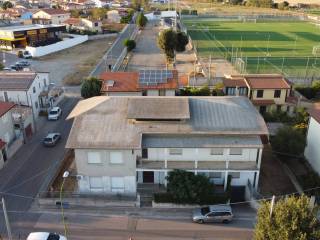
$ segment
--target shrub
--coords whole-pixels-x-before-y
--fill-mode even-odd
[[[100,90],[101,90],[102,83],[99,79],[92,77],[91,78],[85,79],[82,84],[81,87],[81,96],[84,98],[88,98],[101,95],[100,94]]]
[[[136,42],[134,40],[126,39],[124,41],[124,46],[126,46],[128,52],[132,51],[136,46]]]
[[[148,20],[144,15],[143,13],[139,13],[139,14],[136,20],[136,24],[141,28],[145,27],[148,21]]]

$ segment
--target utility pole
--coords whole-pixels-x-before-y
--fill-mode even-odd
[[[9,219],[7,213],[7,211],[4,198],[2,196],[1,202],[2,200],[2,205],[4,214],[5,222],[7,230],[7,232],[9,240],[12,240],[12,235],[10,226]]]

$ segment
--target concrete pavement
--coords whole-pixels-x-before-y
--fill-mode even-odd
[[[64,121],[65,118],[74,106],[78,100],[77,98],[65,98],[60,105],[63,111],[63,117],[57,121],[48,121],[31,139],[31,140],[21,147],[18,151],[8,162],[2,170],[0,170],[0,195],[4,197],[6,201],[9,213],[9,217],[12,227],[13,233],[18,233],[20,224],[32,226],[39,216],[39,214],[34,214],[30,215],[26,214],[32,203],[33,199],[37,195],[43,184],[56,170],[57,167],[63,158],[65,151],[65,144],[73,121]],[[54,148],[47,148],[42,145],[42,138],[49,132],[53,132],[53,131],[62,133],[62,139]],[[3,216],[3,214],[0,214],[0,234],[5,236],[5,226]]]

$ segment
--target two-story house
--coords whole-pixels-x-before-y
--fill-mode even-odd
[[[316,108],[309,111],[310,116],[307,133],[306,141],[306,145],[304,154],[306,158],[313,168],[319,175],[320,173],[320,107]]]
[[[264,120],[249,100],[244,97],[138,97],[100,96],[80,101],[67,118],[74,119],[73,125],[67,141],[66,147],[75,150],[75,161],[78,177],[79,193],[96,193],[113,194],[120,193],[128,195],[136,194],[138,184],[145,183],[166,185],[166,175],[174,169],[181,169],[208,176],[214,183],[226,189],[228,176],[232,176],[231,186],[246,186],[249,180],[254,187],[258,187],[262,153],[263,153],[263,143],[260,136],[269,134]]]
[[[69,18],[68,20],[64,21],[64,23],[62,24],[66,25],[66,29],[69,30],[86,30],[101,33],[102,31],[102,22],[100,21],[92,21],[88,19],[82,18]]]
[[[105,72],[100,75],[102,82],[101,94],[108,96],[171,96],[175,96],[175,91],[179,89],[178,72],[175,70],[142,70],[138,72]]]
[[[249,74],[247,75],[235,75],[227,76],[223,79],[224,91],[225,95],[232,96],[247,96],[262,114],[266,112],[277,111],[284,111],[289,113],[293,112],[296,105],[296,101],[292,94],[292,86],[290,82],[281,75],[277,74]]]
[[[14,126],[12,115],[12,111],[15,106],[15,104],[10,102],[4,102],[0,101],[0,169],[1,169],[8,158],[7,149],[9,144],[13,141],[15,137]]]
[[[48,89],[49,83],[49,73],[41,72],[36,72],[23,71],[19,72],[0,72],[0,101],[11,102],[21,105],[32,107],[33,117],[37,118],[39,114],[41,108],[45,108],[48,100],[46,95],[42,94]]]
[[[69,18],[70,18],[70,13],[61,9],[45,8],[47,9],[40,9],[36,12],[33,15],[33,22],[39,24],[52,24],[59,25],[61,24]]]

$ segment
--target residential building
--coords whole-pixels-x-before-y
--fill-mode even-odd
[[[105,72],[101,74],[100,78],[102,82],[101,94],[108,96],[130,96],[134,95],[139,96],[175,96],[175,91],[179,89],[178,72],[175,70],[142,70],[138,72]]]
[[[14,126],[12,115],[12,109],[14,108],[15,104],[10,102],[6,102],[0,101],[0,169],[1,169],[8,158],[7,150],[8,148],[8,144],[9,144],[13,141],[15,137]]]
[[[61,25],[44,25],[34,24],[32,25],[23,25],[3,27],[0,30],[0,47],[9,50],[16,48],[24,48],[27,46],[37,46],[41,45],[42,46],[51,44],[60,41],[61,32],[65,31],[66,27]]]
[[[100,21],[92,21],[88,19],[82,18],[70,18],[64,22],[68,31],[72,30],[89,31],[102,33],[102,22]]]
[[[120,23],[121,17],[118,10],[111,10],[107,12],[107,19],[109,23]]]
[[[24,71],[20,72],[0,72],[0,101],[13,102],[20,105],[27,106],[31,107],[33,112],[33,117],[37,118],[41,109],[47,109],[48,103],[48,99],[45,93],[48,88],[49,84],[49,73],[43,72],[31,72]]]
[[[316,108],[318,109],[313,109],[309,111],[310,116],[307,133],[306,142],[305,152],[304,153],[306,158],[314,170],[319,174],[320,174],[320,108]]]
[[[236,75],[226,76],[223,80],[224,89],[224,93],[229,96],[247,96],[257,108],[261,114],[266,112],[277,111],[284,111],[290,113],[294,111],[297,101],[292,92],[292,84],[286,79],[282,75],[276,74],[249,74],[247,75]]]
[[[95,7],[100,8],[104,7],[109,6],[110,1],[106,0],[92,0],[93,3],[94,1]]]
[[[33,15],[33,20],[35,23],[42,24],[57,24],[57,25],[61,24],[69,18],[70,18],[70,13],[61,9],[57,9],[49,8],[47,9],[40,9],[36,12]]]
[[[269,134],[264,120],[249,100],[243,97],[117,97],[100,96],[80,101],[67,118],[74,119],[73,125],[67,141],[66,147],[75,151],[75,164],[78,174],[78,185],[80,193],[96,193],[113,194],[120,193],[128,195],[136,194],[137,184],[149,183],[167,185],[166,178],[170,170],[181,169],[208,176],[212,182],[226,189],[228,176],[232,176],[231,186],[243,189],[249,181],[257,189],[258,185],[263,147],[261,137]]]

